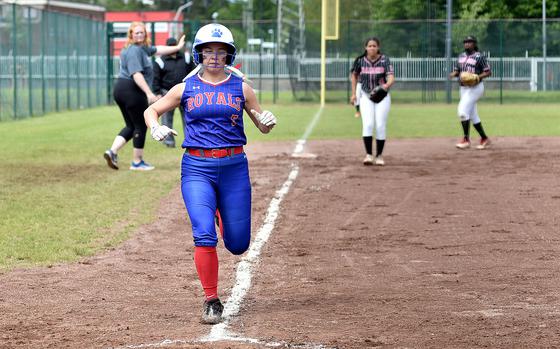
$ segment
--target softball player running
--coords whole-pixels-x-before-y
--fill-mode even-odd
[[[486,59],[479,51],[476,38],[473,36],[467,36],[463,41],[465,52],[460,54],[452,72],[448,75],[451,79],[459,76],[460,90],[460,101],[458,107],[458,113],[462,126],[464,136],[460,142],[455,145],[460,149],[466,149],[470,147],[471,143],[469,134],[470,130],[470,120],[474,126],[481,138],[479,145],[475,147],[480,150],[485,149],[491,144],[490,140],[485,133],[479,116],[477,110],[477,103],[484,93],[484,85],[482,80],[491,75],[491,69]]]
[[[377,86],[381,86],[387,92],[395,81],[393,68],[388,57],[380,52],[380,40],[374,36],[365,40],[365,51],[363,57],[356,60],[352,71],[352,94],[350,102],[354,104],[357,100],[357,94],[361,92],[359,102],[363,128],[362,133],[364,144],[366,151],[366,156],[363,161],[363,165],[375,165],[383,166],[385,162],[382,155],[386,137],[386,125],[391,104],[391,98],[389,94],[378,103],[374,103],[370,98],[370,95]],[[373,131],[375,125],[376,145],[376,153],[375,160],[372,154]],[[358,82],[361,83],[361,91],[357,91]]]
[[[251,187],[247,159],[242,146],[246,144],[243,119],[243,110],[247,111],[255,126],[263,133],[268,133],[276,125],[276,117],[269,111],[262,111],[252,88],[239,77],[226,72],[225,67],[233,63],[236,52],[233,37],[229,29],[217,23],[213,23],[204,26],[196,33],[192,50],[194,62],[203,66],[200,72],[189,77],[182,83],[176,85],[161,99],[146,109],[144,117],[154,139],[160,142],[171,134],[177,135],[176,131],[158,123],[158,117],[182,104],[184,108],[185,136],[182,146],[185,150],[181,166],[181,186],[184,202],[191,221],[194,243],[194,261],[205,295],[202,318],[203,323],[217,324],[222,318],[223,306],[218,297],[218,259],[216,248],[218,240],[215,224],[215,216],[217,209],[221,217],[220,231],[225,247],[236,256],[243,253],[249,248],[251,221]]]

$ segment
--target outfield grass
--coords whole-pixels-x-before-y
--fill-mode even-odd
[[[487,133],[491,136],[560,136],[560,119],[558,111],[559,106],[551,104],[504,105],[494,104],[482,104],[477,107]],[[440,104],[402,104],[394,103],[390,111],[387,129],[387,138],[405,138],[458,137],[462,134],[461,127],[456,112],[456,105]],[[335,138],[339,139],[356,138],[361,137],[361,120],[353,117],[353,108],[348,105],[327,105],[324,115],[310,138],[315,139]]]
[[[0,222],[0,270],[76,260],[117,244],[127,238],[133,229],[154,219],[154,213],[162,198],[178,185],[181,151],[168,149],[147,137],[146,142],[146,159],[157,167],[155,171],[138,173],[127,170],[131,157],[131,144],[127,145],[119,155],[123,170],[115,171],[108,169],[102,155],[124,123],[117,107],[101,107],[92,109],[54,114],[22,120],[0,123]],[[557,105],[500,105],[484,104],[478,107],[489,136],[560,136]],[[394,103],[389,117],[388,138],[443,137],[457,137],[460,133],[459,123],[455,113],[456,105],[438,104],[402,104]],[[319,108],[317,104],[282,104],[266,105],[278,116],[279,124],[270,135],[261,135],[246,117],[248,142],[275,140],[293,141],[299,138]],[[361,139],[361,120],[353,117],[354,108],[345,104],[327,104],[311,139]]]
[[[22,266],[50,264],[63,261],[72,261],[95,253],[101,249],[113,246],[126,239],[131,231],[140,224],[153,220],[154,209],[158,206],[162,197],[178,184],[181,153],[179,149],[171,150],[154,141],[148,136],[146,142],[146,159],[157,167],[155,171],[140,173],[128,171],[128,165],[132,155],[131,144],[127,145],[119,155],[124,170],[115,171],[108,168],[102,155],[124,124],[117,107],[103,107],[92,109],[54,114],[17,121],[0,123],[0,198],[0,269],[9,269]],[[282,127],[268,137],[259,133],[250,121],[246,128],[249,141],[258,141],[268,139],[284,140],[297,139],[317,109],[315,105],[297,107],[283,107],[276,112],[283,117]]]

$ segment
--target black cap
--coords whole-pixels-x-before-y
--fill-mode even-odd
[[[469,42],[473,42],[476,43],[477,41],[476,37],[472,36],[473,35],[469,35],[464,38],[463,43]]]
[[[166,44],[168,46],[173,46],[177,45],[177,40],[175,38],[171,37],[167,39]]]

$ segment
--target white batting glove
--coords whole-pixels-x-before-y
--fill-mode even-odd
[[[150,129],[151,129],[151,134],[154,140],[158,141],[162,141],[163,140],[168,136],[172,134],[176,136],[179,134],[174,130],[164,125],[161,125],[157,123],[153,125],[152,125]]]
[[[260,123],[268,127],[271,127],[277,124],[277,120],[273,113],[269,111],[265,110],[261,113],[260,113],[253,109],[251,109],[251,113],[256,117],[259,122]]]

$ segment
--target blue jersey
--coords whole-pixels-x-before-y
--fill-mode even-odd
[[[223,81],[216,84],[203,80],[197,74],[185,80],[185,87],[181,99],[181,104],[184,108],[185,132],[185,139],[182,144],[182,148],[200,148],[207,149],[236,147],[246,144],[246,137],[243,124],[243,113],[245,101],[243,91],[242,79],[231,74]]]

